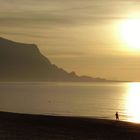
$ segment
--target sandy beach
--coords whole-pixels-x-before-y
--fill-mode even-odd
[[[111,120],[95,119],[88,118],[72,117],[49,116],[37,115],[17,114],[15,113],[0,112],[0,140],[139,140],[140,138],[140,124]]]

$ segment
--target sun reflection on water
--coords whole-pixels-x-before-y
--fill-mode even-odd
[[[128,93],[126,99],[127,97],[126,106],[126,113],[128,117],[128,121],[139,123],[140,123],[140,83],[131,83],[130,85],[129,83],[128,89]]]

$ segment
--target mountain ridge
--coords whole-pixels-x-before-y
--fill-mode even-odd
[[[16,42],[11,40],[0,37],[0,68],[1,66],[0,73],[0,81],[64,81],[83,82],[103,82],[114,81],[112,80],[107,80],[103,78],[95,78],[87,76],[78,76],[75,72],[71,72],[69,73],[63,69],[51,63],[49,59],[41,54],[39,49],[38,49],[37,45],[33,44],[29,44]]]

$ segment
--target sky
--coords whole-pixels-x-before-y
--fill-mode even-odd
[[[51,62],[64,69],[69,72],[74,71],[79,75],[86,75],[94,77],[100,77],[108,79],[121,80],[140,81],[140,21],[139,23],[140,15],[140,0],[23,0],[25,1],[17,0],[0,0],[0,36],[19,42],[27,43],[31,43],[37,44],[41,52],[42,53],[51,60]],[[138,25],[137,29],[135,25]]]

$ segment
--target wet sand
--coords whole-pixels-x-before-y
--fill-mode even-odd
[[[140,124],[131,123],[127,122],[100,119],[96,119],[77,117],[70,117],[50,116],[36,115],[18,114],[14,113],[0,112],[0,140],[140,140]]]

